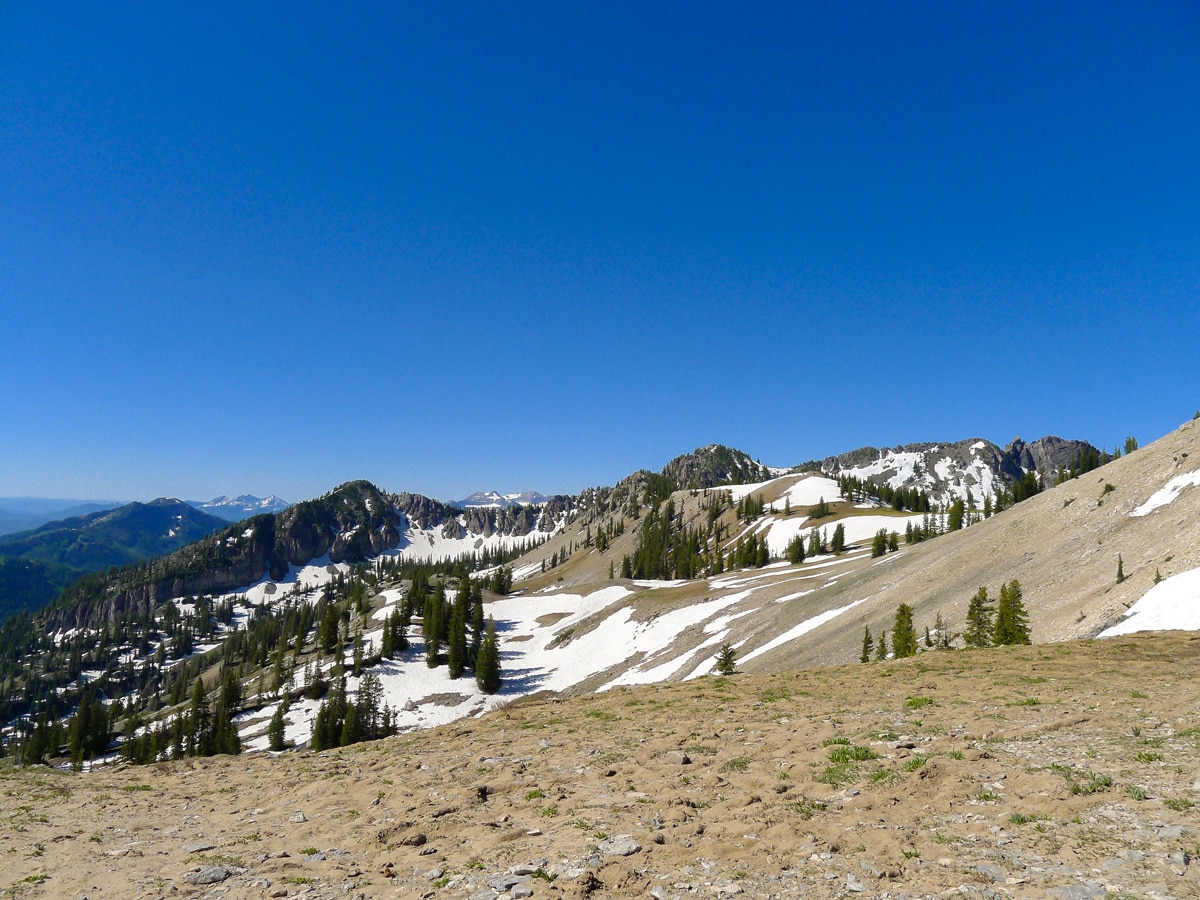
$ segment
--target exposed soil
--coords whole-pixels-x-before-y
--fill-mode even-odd
[[[909,660],[657,685],[577,698],[525,700],[477,720],[320,754],[253,755],[78,773],[0,768],[0,894],[27,897],[479,897],[979,897],[1200,896],[1200,709],[1200,634],[1176,633],[988,651],[929,652]]]

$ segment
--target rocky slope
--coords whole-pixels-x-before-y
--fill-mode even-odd
[[[948,443],[922,443],[886,448],[866,447],[824,459],[821,465],[822,470],[836,476],[847,475],[896,488],[914,488],[924,491],[943,504],[969,496],[981,506],[984,498],[1016,483],[1028,472],[1037,473],[1048,483],[1053,483],[1057,474],[1077,466],[1091,454],[1101,456],[1101,451],[1086,442],[1048,436],[1028,443],[1017,437],[1005,447],[977,438]]]

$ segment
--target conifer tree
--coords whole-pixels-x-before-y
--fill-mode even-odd
[[[883,556],[886,554],[888,546],[888,536],[887,529],[883,528],[876,533],[873,539],[872,544],[871,557],[875,558]]]
[[[805,555],[804,552],[804,541],[798,532],[788,543],[785,550],[788,561],[793,565],[803,563]]]
[[[888,646],[887,633],[886,629],[881,629],[878,640],[876,644],[875,659],[879,661],[886,660],[888,656]]]
[[[830,551],[836,555],[843,552],[845,548],[845,529],[843,524],[839,522],[835,527],[830,543]]]
[[[477,657],[483,642],[486,628],[484,616],[481,587],[473,584],[471,602],[471,626],[472,638],[468,656],[469,660],[474,661]]]
[[[271,751],[282,751],[285,747],[285,724],[283,706],[281,702],[277,707],[269,723],[268,730],[268,746]]]
[[[968,647],[987,647],[992,645],[994,630],[994,611],[988,596],[986,587],[981,586],[969,603],[964,634],[964,641]]]
[[[995,645],[1030,644],[1030,638],[1027,614],[1023,604],[1021,585],[1015,578],[1012,582],[1002,585],[997,611],[994,638]]]
[[[487,631],[475,664],[475,675],[477,684],[482,691],[489,694],[497,693],[501,685],[501,668],[494,619],[489,615]]]
[[[469,601],[469,587],[466,591],[460,588],[456,596],[450,615],[448,649],[448,674],[451,679],[456,679],[461,676],[466,666],[468,648],[467,644],[466,627],[467,605]]]
[[[913,615],[911,607],[907,604],[902,603],[897,607],[892,634],[892,647],[893,657],[897,659],[916,655],[917,650],[917,640],[913,622]]]
[[[737,670],[736,661],[736,651],[730,643],[726,642],[720,648],[716,658],[716,669],[719,675],[726,676],[736,674]]]
[[[1125,580],[1125,576],[1123,568],[1123,560],[1120,554],[1118,556],[1118,565],[1117,569],[1116,582],[1121,583]]]
[[[864,626],[864,632],[862,644],[862,649],[859,662],[866,663],[870,661],[872,652],[874,648],[874,643],[869,626]]]

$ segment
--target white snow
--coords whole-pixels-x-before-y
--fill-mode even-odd
[[[775,501],[773,507],[777,510],[783,510],[785,500],[790,500],[791,506],[814,506],[822,499],[828,502],[833,502],[842,498],[838,482],[830,478],[819,476],[809,476],[801,479],[787,489],[779,501]]]
[[[838,523],[843,525],[847,545],[870,541],[879,530],[883,529],[903,535],[907,523],[920,524],[924,517],[919,514],[905,516],[881,515],[853,516],[842,519],[834,518],[806,524],[805,520],[782,519],[773,521],[767,535],[768,548],[773,556],[784,556],[789,542],[798,534],[808,535],[814,526],[818,528],[830,539]]]
[[[1157,491],[1146,501],[1130,513],[1130,517],[1142,517],[1159,508],[1168,505],[1178,498],[1184,489],[1191,486],[1200,485],[1200,469],[1188,474],[1177,476],[1169,480],[1165,486]]]
[[[795,639],[830,621],[869,599],[864,597],[845,606],[827,611],[804,621],[791,629],[741,657],[740,662],[747,662]]]
[[[1185,630],[1200,630],[1200,569],[1194,569],[1165,579],[1154,586],[1131,607],[1128,615],[1124,620],[1100,633],[1101,638],[1146,631]]]

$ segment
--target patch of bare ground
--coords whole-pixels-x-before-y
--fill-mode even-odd
[[[1200,673],[1200,634],[1173,633],[986,651],[930,652],[909,660],[655,685],[578,698],[525,700],[483,717],[400,738],[319,754],[260,755],[115,768],[83,774],[0,768],[0,891],[19,897],[423,897],[427,898],[572,897],[1013,897],[1200,897]]]

